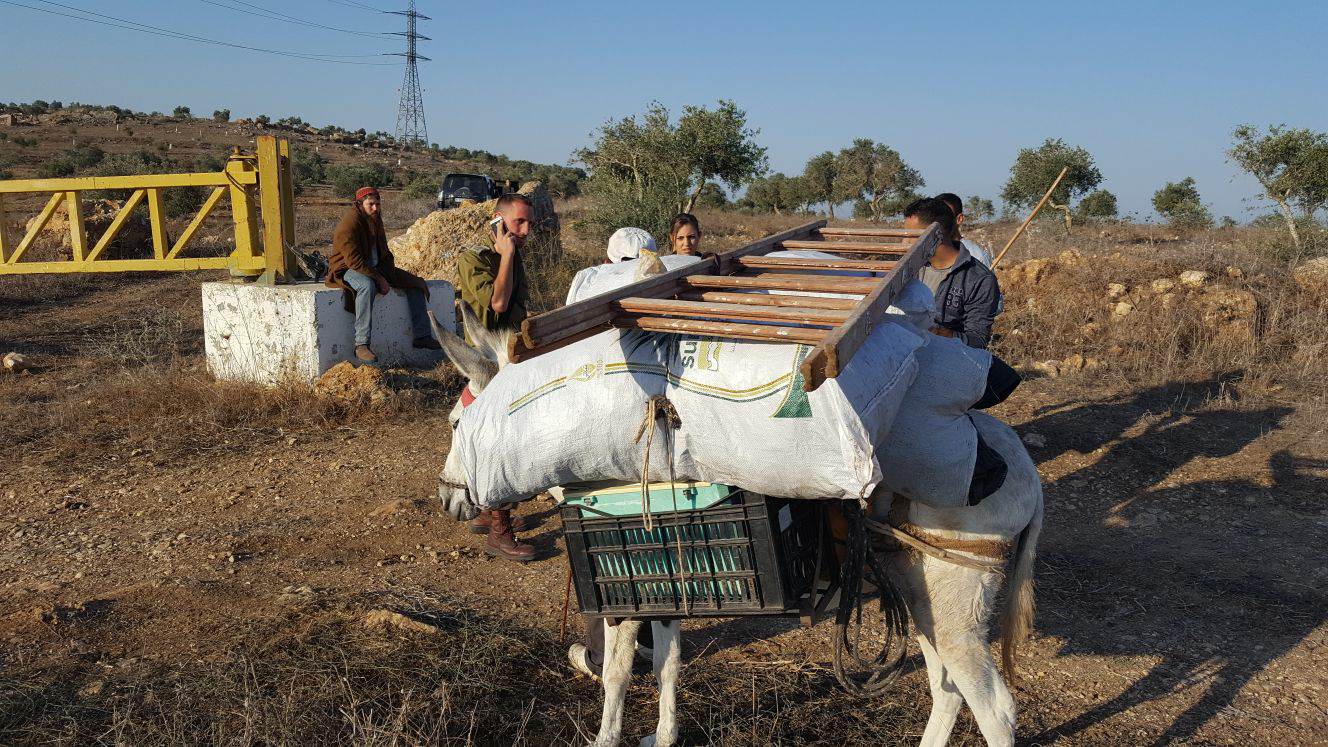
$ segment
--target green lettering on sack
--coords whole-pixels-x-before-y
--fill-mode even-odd
[[[799,366],[811,350],[810,346],[799,344],[794,357],[790,381],[782,402],[771,417],[776,418],[812,418],[812,410],[809,398],[804,386],[804,380]]]

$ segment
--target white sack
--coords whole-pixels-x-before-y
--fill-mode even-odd
[[[917,376],[905,395],[899,413],[877,456],[883,473],[882,485],[896,493],[936,507],[967,506],[967,496],[976,457],[976,431],[967,411],[983,394],[991,361],[990,352],[970,347],[955,339],[928,334],[926,344],[914,353],[919,367]]]
[[[879,325],[839,376],[806,394],[798,368],[809,346],[613,330],[519,364],[505,366],[461,416],[453,438],[473,501],[483,509],[520,501],[552,486],[591,480],[639,481],[645,444],[634,441],[651,396],[665,394],[681,418],[681,429],[669,432],[661,424],[654,437],[649,478],[720,482],[775,496],[798,498],[856,498],[870,493],[882,478],[874,447],[888,432],[918,368],[912,354],[923,340],[900,324]]]
[[[587,298],[614,290],[634,282],[637,267],[643,260],[639,259],[595,266],[586,268],[578,272],[574,277],[568,292],[565,304],[570,304]],[[680,255],[666,255],[659,257],[668,272],[702,260],[700,256]]]

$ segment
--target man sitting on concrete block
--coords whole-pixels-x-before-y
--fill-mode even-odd
[[[388,247],[382,217],[379,191],[372,187],[363,187],[356,192],[354,203],[342,217],[334,233],[332,254],[326,284],[331,287],[340,287],[346,292],[346,309],[355,314],[354,335],[356,360],[374,364],[378,359],[370,347],[372,324],[372,306],[375,295],[386,295],[394,287],[404,291],[409,306],[414,348],[437,350],[441,347],[431,334],[426,306],[429,290],[424,280],[395,266],[393,256]]]

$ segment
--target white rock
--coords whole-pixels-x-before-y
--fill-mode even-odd
[[[1176,282],[1168,278],[1160,278],[1152,281],[1151,286],[1152,291],[1159,294],[1168,292],[1174,289],[1176,285]]]
[[[16,352],[9,352],[3,358],[3,367],[5,371],[10,372],[17,373],[32,367],[30,360],[25,356]]]
[[[1124,284],[1116,283],[1112,283],[1107,286],[1107,298],[1111,300],[1115,300],[1120,298],[1126,294],[1127,288]]]
[[[1121,317],[1125,316],[1131,313],[1135,308],[1133,304],[1127,301],[1121,301],[1115,305],[1112,312],[1114,316]]]
[[[1188,270],[1183,272],[1179,275],[1179,279],[1182,284],[1192,287],[1200,287],[1206,284],[1209,280],[1211,276],[1209,272],[1201,270]]]

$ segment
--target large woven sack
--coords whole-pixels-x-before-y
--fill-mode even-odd
[[[926,344],[915,352],[919,373],[905,395],[900,410],[880,448],[879,457],[883,475],[883,486],[910,499],[939,507],[966,506],[976,457],[977,433],[969,414],[970,409],[983,395],[992,358],[990,352],[970,347],[957,340],[928,334]]]
[[[912,353],[923,343],[919,336],[900,324],[879,324],[842,373],[808,394],[798,368],[809,346],[613,330],[519,364],[505,366],[461,416],[453,438],[473,501],[483,509],[519,501],[553,486],[596,480],[634,481],[642,478],[647,440],[651,441],[649,480],[687,479],[730,484],[768,495],[793,498],[858,498],[870,494],[882,477],[875,446],[886,437],[917,369]],[[681,421],[675,431],[661,413],[651,433],[651,399],[665,397]]]

